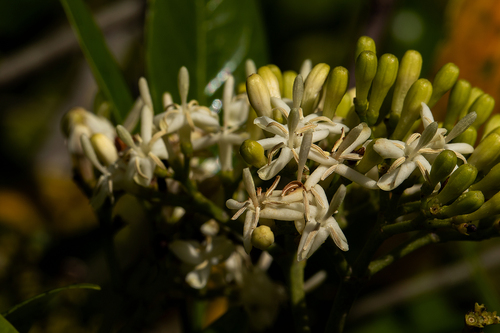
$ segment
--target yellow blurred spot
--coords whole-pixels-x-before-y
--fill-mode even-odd
[[[0,191],[0,223],[23,234],[28,235],[35,231],[40,229],[42,225],[42,220],[37,210],[29,199],[24,195],[14,190],[7,190],[5,189]]]

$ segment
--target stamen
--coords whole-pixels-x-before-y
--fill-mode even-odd
[[[274,126],[279,128],[285,135],[288,135],[288,131],[284,126],[279,123],[275,121],[270,123],[265,127],[267,127]]]
[[[341,130],[341,135],[339,139],[336,142],[333,147],[331,151],[332,153],[337,151],[337,150],[343,141],[345,136],[345,130],[343,126]]]
[[[419,133],[413,133],[408,139],[406,142],[407,145],[411,145],[413,142],[419,138],[420,138],[421,134]]]
[[[270,196],[277,186],[280,180],[280,176],[278,175],[275,179],[273,183],[270,188],[269,187],[265,193],[265,196],[268,197]]]
[[[403,156],[394,161],[394,162],[388,170],[387,173],[389,173],[391,172],[400,166],[406,161],[406,157]]]
[[[154,154],[151,152],[149,152],[148,156],[154,161],[157,166],[164,170],[166,170],[167,169],[163,162]]]
[[[135,161],[135,166],[136,170],[140,177],[145,178],[143,179],[148,179],[148,178],[142,171],[140,167],[139,158],[136,158]]]
[[[323,156],[323,157],[328,158],[329,158],[329,153],[324,151],[324,150],[315,144],[313,144],[312,143],[311,148],[315,150]]]
[[[282,142],[274,146],[268,154],[268,165],[271,164],[273,156],[277,153],[278,150],[284,146],[284,143]]]
[[[326,170],[321,178],[322,181],[329,177],[335,170],[337,168],[338,164],[335,164],[330,167],[330,168]]]

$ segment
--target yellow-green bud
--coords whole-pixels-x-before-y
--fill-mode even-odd
[[[364,51],[370,51],[376,54],[376,47],[375,43],[373,39],[367,36],[363,36],[358,39],[356,46],[355,53],[355,57],[354,59],[356,60],[360,54]]]
[[[298,109],[301,107],[303,99],[304,93],[304,83],[302,74],[298,74],[295,78],[293,85],[293,91],[292,108]]]
[[[476,178],[478,172],[477,168],[470,164],[463,164],[457,169],[453,172],[448,181],[444,187],[439,193],[436,197],[431,200],[432,204],[446,205],[458,197],[473,183]]]
[[[268,226],[264,225],[260,225],[259,227],[255,228],[252,234],[251,238],[251,242],[253,246],[261,250],[265,250],[274,243],[274,234],[270,228]]]
[[[389,90],[395,82],[397,76],[399,64],[398,58],[391,54],[384,54],[379,58],[377,72],[373,81],[369,101],[369,105],[367,115],[368,124],[371,126],[375,124],[379,116],[379,112],[383,102]]]
[[[481,141],[469,158],[467,162],[477,167],[479,171],[488,172],[496,163],[495,162],[500,155],[500,135],[495,133],[490,133],[485,139]]]
[[[345,116],[344,124],[350,128],[354,128],[356,126],[361,123],[361,121],[358,115],[355,111],[354,107],[351,107],[346,117]]]
[[[496,164],[488,173],[482,180],[474,184],[469,189],[473,191],[478,190],[484,192],[492,190],[500,190],[500,164]]]
[[[400,118],[394,131],[391,137],[393,139],[400,140],[404,138],[420,115],[420,111],[422,107],[421,103],[427,103],[432,94],[432,85],[427,79],[419,79],[412,85],[405,98]]]
[[[366,121],[366,113],[368,105],[368,94],[373,80],[376,74],[377,70],[377,59],[376,54],[370,51],[364,51],[359,54],[356,60],[355,66],[356,92],[356,97],[354,101],[356,111],[361,120],[362,121]]]
[[[276,121],[282,124],[284,124],[285,123],[282,112],[281,111],[277,109],[273,109],[273,116],[272,118]]]
[[[330,70],[330,66],[324,63],[320,63],[313,67],[313,68],[306,78],[304,85],[304,93],[301,106],[302,107],[304,116],[305,116],[313,112],[318,96],[327,77]]]
[[[266,116],[270,118],[272,117],[272,110],[270,98],[270,93],[264,80],[259,74],[253,74],[247,77],[246,88],[248,96],[250,103],[256,112],[258,116]]]
[[[469,114],[470,107],[475,101],[476,99],[484,93],[481,89],[477,87],[473,87],[470,91],[469,97],[466,104],[464,106],[460,112],[459,117],[459,119],[462,119],[468,112]]]
[[[419,77],[420,75],[422,64],[422,58],[419,52],[412,50],[408,50],[404,55],[400,63],[398,75],[396,81],[393,97],[391,109],[391,113],[401,114],[405,100],[405,98],[410,88]]]
[[[456,121],[460,114],[462,109],[464,109],[468,101],[471,91],[471,86],[469,82],[462,79],[457,81],[451,90],[450,95],[448,100],[448,104],[444,122],[442,126],[449,131],[453,128]]]
[[[471,106],[468,112],[476,112],[477,117],[472,126],[478,129],[488,118],[493,110],[495,103],[495,99],[488,94],[483,94],[477,98]]]
[[[183,67],[180,68],[178,76],[178,88],[181,99],[181,104],[184,105],[187,103],[187,98],[189,90],[189,74],[187,68],[183,66]]]
[[[101,133],[95,133],[90,139],[93,148],[99,160],[103,165],[108,166],[114,163],[118,159],[118,155],[117,150],[113,142],[105,135]]]
[[[489,217],[500,213],[500,192],[496,194],[482,205],[479,209],[469,214],[463,215],[458,216],[453,219],[455,223],[459,224],[460,223],[465,223],[470,221],[474,221]]]
[[[293,99],[293,86],[297,73],[294,71],[285,71],[283,74],[283,94],[282,94],[284,98]]]
[[[278,79],[271,69],[267,66],[264,66],[259,68],[257,74],[261,76],[264,81],[265,82],[268,89],[271,97],[281,98],[280,87],[280,85]]]
[[[454,139],[453,138],[452,142],[457,143],[466,143],[472,145],[470,146],[475,146],[475,144],[477,137],[477,130],[473,127],[469,127],[462,133]]]
[[[446,218],[471,213],[479,209],[483,205],[484,201],[484,194],[480,191],[469,191],[459,196],[451,205],[441,207],[438,212],[434,215],[438,218]]]
[[[483,131],[483,135],[482,139],[484,139],[487,135],[495,130],[500,127],[500,114],[494,114],[486,123]]]
[[[280,95],[283,96],[284,89],[283,84],[283,76],[281,71],[279,67],[273,64],[266,65],[273,73],[276,77],[278,81],[280,89]]]
[[[451,63],[447,63],[438,71],[433,82],[433,93],[428,103],[429,108],[432,108],[445,93],[453,87],[458,78],[459,74],[459,68],[455,64]]]
[[[373,149],[373,145],[375,144],[376,140],[372,140],[368,145],[365,150],[363,157],[356,166],[355,169],[359,172],[363,174],[367,173],[370,170],[376,165],[383,162],[383,158]]]
[[[323,115],[331,119],[334,117],[338,106],[343,98],[347,90],[349,81],[349,73],[347,69],[341,66],[337,66],[330,73],[326,85],[326,93],[324,105],[323,110]]]
[[[265,156],[263,147],[255,140],[247,139],[241,144],[240,149],[240,154],[246,163],[260,169],[268,162]]]
[[[336,109],[336,116],[344,118],[347,117],[348,114],[350,110],[353,105],[353,98],[350,92],[348,91],[342,98],[341,102],[339,104]]]
[[[450,174],[454,169],[457,164],[457,156],[453,151],[449,150],[444,150],[437,156],[432,166],[430,174],[430,178],[431,184],[433,188],[440,182],[444,181]]]

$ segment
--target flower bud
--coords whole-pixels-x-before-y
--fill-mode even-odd
[[[480,191],[469,191],[459,196],[451,205],[441,207],[439,211],[434,215],[438,218],[446,218],[471,213],[479,209],[483,205],[484,201],[484,194]]]
[[[348,90],[337,107],[336,112],[336,116],[344,118],[346,117],[353,106],[353,101],[355,94],[355,88],[351,88],[353,89]]]
[[[455,224],[465,223],[470,221],[474,221],[489,217],[500,213],[500,192],[496,194],[482,205],[479,209],[469,214],[457,216],[453,219]]]
[[[189,74],[187,68],[183,66],[179,71],[178,78],[178,86],[179,92],[181,99],[181,103],[184,107],[187,103],[187,99],[189,88]]]
[[[264,81],[267,87],[271,97],[281,98],[280,87],[278,79],[271,69],[267,66],[263,66],[258,69],[258,75],[260,75]]]
[[[304,92],[301,107],[302,107],[304,116],[305,116],[313,112],[317,98],[327,77],[330,70],[330,66],[323,63],[315,65],[307,77],[304,84]]]
[[[473,165],[477,167],[477,169],[484,172],[488,172],[496,164],[495,162],[500,155],[500,135],[495,133],[491,133],[483,140],[482,140],[468,159],[468,163]]]
[[[495,103],[495,99],[488,94],[484,94],[479,96],[470,107],[468,112],[476,111],[477,117],[472,126],[478,129],[488,118],[493,110]]]
[[[483,179],[476,183],[472,185],[471,184],[470,190],[472,191],[476,191],[476,190],[480,191],[485,192],[493,190],[500,190],[500,163],[494,166]]]
[[[391,113],[394,113],[398,115],[401,114],[406,95],[410,88],[419,77],[422,65],[422,58],[419,52],[412,50],[408,50],[404,55],[400,63],[398,75],[396,81],[393,97],[391,109]]]
[[[470,164],[463,164],[457,169],[453,172],[448,181],[444,187],[436,197],[431,200],[432,204],[436,204],[443,205],[447,204],[458,197],[473,183],[476,178],[478,172],[477,168]]]
[[[464,109],[468,101],[471,90],[471,86],[469,82],[462,79],[457,81],[451,90],[448,101],[448,104],[444,122],[443,127],[450,131],[453,127],[456,121],[460,114],[462,109]]]
[[[462,133],[454,139],[451,141],[454,143],[466,143],[472,146],[475,146],[476,141],[477,137],[477,130],[473,127],[469,127]]]
[[[468,112],[469,114],[470,107],[475,101],[476,99],[484,93],[480,88],[476,87],[475,87],[470,90],[470,92],[469,97],[466,104],[464,106],[460,112],[459,119],[462,119]]]
[[[432,94],[432,85],[427,79],[419,79],[412,85],[405,98],[402,111],[401,116],[391,137],[393,139],[399,140],[403,139],[419,117],[422,106],[421,103],[427,103]]]
[[[293,86],[296,76],[297,78],[297,73],[293,71],[285,71],[283,74],[283,96],[284,98],[293,99]]]
[[[447,63],[438,71],[433,82],[433,92],[431,97],[428,103],[429,108],[432,108],[445,93],[453,87],[456,82],[458,78],[459,72],[459,68],[455,64],[451,63]]]
[[[117,150],[113,142],[105,135],[101,133],[95,133],[90,139],[90,141],[99,161],[106,166],[113,164],[118,159],[118,155]]]
[[[342,100],[347,90],[349,81],[349,73],[347,69],[341,66],[337,66],[330,73],[326,85],[326,95],[323,110],[323,115],[331,119],[334,117],[338,106]]]
[[[79,106],[68,111],[63,117],[61,121],[61,128],[62,132],[67,139],[69,137],[75,125],[80,124],[85,125],[86,114],[89,112]]]
[[[270,93],[264,80],[259,74],[253,74],[247,77],[246,86],[247,91],[249,100],[251,105],[256,112],[258,116],[266,116],[270,118],[272,117],[272,110],[270,98]]]
[[[367,115],[368,124],[371,126],[375,124],[379,116],[379,112],[383,102],[389,90],[395,82],[397,76],[399,64],[398,58],[391,54],[385,54],[380,57],[378,64],[377,72],[373,81],[369,101],[369,105]]]
[[[246,75],[247,77],[253,74],[257,73],[257,69],[255,63],[252,59],[247,59],[245,63],[245,69]]]
[[[355,53],[355,59],[354,57],[355,61],[361,53],[365,51],[370,51],[376,54],[376,47],[375,43],[373,39],[367,36],[363,36],[358,39],[356,46]]]
[[[355,66],[356,92],[356,97],[354,101],[356,111],[362,122],[366,120],[366,112],[368,105],[368,94],[373,80],[376,74],[377,70],[377,64],[378,62],[375,53],[368,51],[364,51],[359,54],[356,60]]]
[[[483,139],[490,133],[499,128],[500,128],[500,114],[495,114],[487,121],[483,130],[483,135],[482,139]]]
[[[251,165],[257,168],[263,167],[267,162],[267,160],[265,156],[263,147],[255,140],[247,139],[241,144],[240,149],[240,154],[246,163]]]
[[[432,165],[430,174],[430,178],[431,184],[433,188],[440,182],[442,182],[447,178],[457,165],[457,156],[453,151],[449,150],[444,150],[438,155]]]
[[[266,65],[273,73],[276,77],[278,81],[280,89],[280,95],[283,96],[284,87],[283,86],[283,76],[281,71],[279,67],[273,64]]]
[[[372,140],[368,145],[365,150],[364,154],[362,158],[358,163],[355,168],[357,171],[363,174],[367,173],[370,170],[376,165],[383,162],[383,158],[373,149],[374,143],[375,145],[376,140]]]
[[[139,88],[142,101],[152,110],[153,110],[153,105],[151,96],[147,81],[143,76],[139,80]]]
[[[253,246],[261,250],[265,250],[274,243],[274,234],[270,228],[268,226],[264,225],[260,225],[259,227],[255,228],[252,234],[251,238],[251,242]]]
[[[305,59],[307,60],[304,60],[301,66],[299,73],[304,79],[308,79],[307,78],[310,73],[312,69],[312,61],[309,59]]]

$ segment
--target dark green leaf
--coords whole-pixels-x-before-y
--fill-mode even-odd
[[[74,289],[80,289],[101,290],[100,286],[93,284],[83,283],[68,286],[51,290],[33,297],[13,307],[2,315],[21,333],[27,333],[30,329],[32,325],[38,317],[52,297],[63,291]],[[1,330],[0,333],[4,333]],[[10,332],[9,330],[4,332]],[[16,330],[11,332],[17,332]]]
[[[19,333],[11,324],[10,322],[6,320],[3,316],[0,315],[0,333]]]
[[[82,50],[87,60],[99,87],[102,91],[113,107],[113,115],[117,123],[121,123],[132,106],[133,100],[130,92],[127,87],[121,72],[114,58],[108,48],[102,33],[93,18],[89,10],[82,0],[60,0],[63,6],[67,16],[77,36]]]
[[[245,79],[244,65],[247,58],[252,58],[259,67],[267,63],[267,52],[260,15],[255,0],[197,0],[193,1],[177,0],[151,0],[147,22],[147,35],[146,68],[151,92],[156,113],[161,112],[161,95],[167,91],[172,93],[174,100],[178,102],[177,75],[180,67],[186,66],[190,72],[190,98],[197,98],[202,105],[225,80],[226,73],[233,73],[239,83]]]

